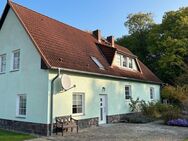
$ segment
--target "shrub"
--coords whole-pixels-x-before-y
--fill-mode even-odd
[[[161,118],[166,122],[173,119],[178,119],[176,118],[180,117],[180,110],[179,108],[172,105],[167,104],[163,104],[159,102],[150,102],[146,103],[145,101],[141,101],[141,105],[140,103],[141,110],[143,114],[149,117],[154,118],[156,119]]]
[[[182,106],[183,101],[187,99],[188,99],[188,86],[184,85],[186,86],[179,86],[175,87],[171,86],[166,86],[162,89],[161,96],[162,99],[168,99],[172,105],[173,104],[174,104],[178,106]]]
[[[164,121],[166,123],[171,120],[178,119],[180,116],[180,109],[177,107],[171,105],[170,104],[167,110],[167,111],[162,113],[162,118]]]
[[[160,116],[160,114],[157,107],[155,102],[147,102],[146,104],[146,102],[142,100],[140,103],[140,108],[143,114],[149,117],[154,118],[159,118]]]
[[[130,97],[130,101],[129,106],[131,112],[139,112],[140,110],[139,104],[140,102],[138,97],[136,100],[135,99],[134,101],[132,97]]]

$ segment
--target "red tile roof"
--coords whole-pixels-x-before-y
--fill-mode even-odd
[[[120,69],[119,67],[111,66],[111,63],[114,57],[115,50],[116,50],[129,55],[134,56],[127,48],[119,46],[120,45],[115,44],[115,48],[109,49],[109,47],[104,44],[100,46],[97,40],[91,33],[85,32],[73,27],[53,19],[38,13],[15,3],[9,2],[10,6],[18,17],[21,22],[28,33],[39,52],[42,58],[46,64],[49,68],[57,67],[81,71],[99,74],[114,76],[129,78],[134,79],[156,83],[162,83],[140,60],[139,62],[142,72],[136,72],[124,70]],[[99,69],[97,65],[92,61],[91,56],[93,56],[97,58],[104,67],[106,69],[104,70]]]

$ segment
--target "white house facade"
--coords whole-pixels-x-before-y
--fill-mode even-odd
[[[161,81],[134,55],[126,48],[116,45],[112,36],[105,39],[101,38],[100,31],[97,30],[92,33],[88,33],[64,24],[52,19],[12,2],[8,2],[0,21],[0,113],[0,128],[3,128],[44,135],[49,135],[51,126],[54,122],[55,117],[60,116],[70,115],[79,120],[79,126],[80,128],[109,123],[120,120],[125,115],[130,112],[129,108],[130,96],[134,99],[138,97],[146,101],[156,101],[160,100],[160,89]],[[62,88],[61,84],[62,76],[68,78],[70,85],[68,89]]]

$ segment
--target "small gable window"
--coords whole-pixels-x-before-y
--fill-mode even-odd
[[[0,55],[0,73],[4,73],[6,69],[6,54],[2,54],[4,55]]]
[[[92,56],[91,58],[96,65],[101,69],[104,70],[104,66],[101,64],[97,58]]]
[[[13,51],[12,54],[12,70],[14,71],[15,70],[19,70],[20,66],[20,50],[15,50],[17,51]]]
[[[152,87],[150,87],[150,99],[153,100],[154,98],[154,88]]]

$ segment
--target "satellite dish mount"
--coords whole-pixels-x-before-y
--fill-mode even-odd
[[[64,73],[61,77],[61,85],[63,89],[63,91],[67,91],[77,86],[75,85],[71,86],[71,80],[69,76],[65,74]]]

